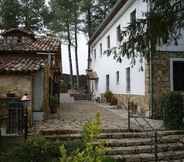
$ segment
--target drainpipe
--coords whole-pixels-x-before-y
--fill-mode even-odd
[[[156,117],[153,115],[155,115],[154,106],[154,99],[153,92],[154,94],[153,83],[153,61],[152,63],[153,59],[153,55],[155,51],[154,48],[154,42],[152,39],[150,42],[150,52],[148,60],[149,58],[149,73],[148,71],[149,75],[149,109],[151,110],[149,110],[151,113],[150,117],[152,118]],[[149,1],[148,4],[148,11],[150,11],[151,13],[152,7],[152,2]],[[151,25],[151,23],[149,22],[150,24],[148,25]]]
[[[154,114],[155,116],[154,112],[153,99],[154,101],[153,92],[153,71],[152,56],[152,49],[149,57],[149,107],[151,114],[151,118],[154,118]]]

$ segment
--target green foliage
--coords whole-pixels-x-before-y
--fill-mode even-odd
[[[151,55],[156,53],[156,47],[173,42],[177,45],[179,37],[181,38],[184,27],[183,11],[181,10],[177,11],[175,7],[177,6],[173,0],[143,0],[149,8],[149,10],[143,14],[146,16],[135,20],[135,22],[130,22],[127,26],[123,28],[121,32],[122,40],[120,46],[116,47],[113,47],[110,51],[106,51],[107,55],[113,54],[115,59],[119,62],[122,62],[122,57],[127,56],[131,61],[133,66],[136,62],[136,57],[141,56],[139,61],[143,64],[143,57],[150,59]],[[180,0],[179,3],[183,3]],[[142,66],[141,69],[142,71]]]
[[[58,104],[58,100],[56,96],[50,96],[49,99],[49,104],[51,112],[52,113],[56,113],[57,111]]]
[[[4,27],[2,28],[6,28],[17,27],[19,23],[20,13],[20,5],[18,0],[3,0],[1,1],[0,2],[0,13],[2,20],[2,24],[0,24]]]
[[[21,12],[21,24],[25,26],[26,28],[31,29],[35,31],[39,31],[43,30],[44,24],[44,20],[47,19],[48,13],[48,9],[46,5],[45,4],[45,0],[20,0]]]
[[[113,93],[110,91],[106,91],[104,95],[104,97],[105,97],[107,102],[111,102],[112,96],[113,98]]]
[[[2,21],[2,27],[6,29],[14,27],[18,27],[19,25],[24,26],[29,29],[31,29],[34,31],[42,31],[46,22],[44,21],[48,19],[48,8],[45,4],[45,0],[2,0],[0,3],[0,10]]]
[[[95,140],[96,140],[97,136],[101,133],[100,120],[100,113],[97,113],[96,115],[96,119],[92,121],[87,122],[84,126],[83,129],[82,136],[83,142],[84,144],[89,143]]]
[[[98,113],[97,112],[96,119],[92,121],[86,123],[83,129],[82,138],[82,148],[79,148],[73,152],[69,154],[63,145],[60,148],[61,155],[60,162],[85,162],[83,161],[90,162],[114,162],[110,159],[107,159],[103,157],[103,156],[107,150],[104,146],[104,143],[100,143],[96,145],[92,144],[97,140],[97,138],[101,131],[100,124],[100,114]]]
[[[67,92],[69,88],[71,86],[64,81],[62,81],[60,85],[61,93],[67,93]]]
[[[53,96],[50,96],[49,98],[49,102],[50,106],[57,106],[58,102],[57,97]]]
[[[84,19],[82,20],[84,23],[84,28],[81,30],[85,31],[83,32],[89,35],[87,36],[92,36],[92,35],[97,29],[102,22],[109,13],[111,9],[116,2],[118,0],[85,0],[81,0],[81,8],[82,12],[84,15]]]
[[[80,141],[72,142],[74,141],[67,142],[62,145],[58,143],[53,142],[49,142],[49,141],[42,137],[34,137],[30,139],[24,144],[19,146],[13,150],[12,149],[10,153],[4,154],[0,154],[0,162],[114,162],[114,160],[107,158],[103,156],[106,152],[109,149],[104,146],[105,142],[99,142],[98,144],[94,144],[95,141],[96,143],[97,138],[101,131],[100,124],[100,115],[98,112],[95,119],[86,123],[83,129],[82,136],[82,140]]]
[[[162,115],[165,127],[172,129],[179,129],[183,127],[183,120],[184,112],[183,101],[183,97],[180,93],[176,92],[172,92],[162,97],[161,104]]]
[[[34,137],[30,139],[24,144],[19,146],[14,150],[11,153],[2,155],[0,158],[0,162],[34,162],[58,162],[60,156],[59,149],[59,145],[52,143],[48,141],[42,137]]]

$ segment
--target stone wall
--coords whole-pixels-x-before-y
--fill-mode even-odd
[[[160,53],[155,55],[154,54],[153,61],[153,97],[154,107],[154,111],[156,118],[159,118],[160,116],[160,107],[161,97],[165,95],[166,94],[171,91],[170,73],[170,62],[171,58],[184,58],[184,53]]]
[[[28,75],[14,74],[0,74],[0,96],[2,97],[6,97],[6,94],[9,92],[15,93],[18,97],[20,97],[24,95],[25,93],[29,93],[27,94],[32,95],[32,77]]]
[[[128,101],[133,102],[136,106],[137,104],[137,111],[139,112],[143,112],[145,113],[149,111],[149,107],[148,98],[147,96],[139,95],[130,95],[130,96],[126,94],[117,94],[113,95],[118,99],[118,104],[123,105],[127,107],[128,105]]]

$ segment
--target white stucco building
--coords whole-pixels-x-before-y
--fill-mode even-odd
[[[152,96],[153,100],[155,97],[155,107],[158,107],[160,100],[158,102],[157,98],[162,96],[166,92],[173,89],[174,84],[173,77],[174,79],[173,72],[174,60],[179,62],[177,63],[182,63],[180,68],[184,68],[184,61],[183,57],[184,45],[183,40],[179,41],[179,46],[174,46],[171,42],[171,44],[158,49],[159,53],[159,60],[156,54],[153,61],[155,66],[152,67],[153,79],[149,79],[150,74],[149,67],[146,60],[143,60],[142,65],[139,61],[138,57],[135,66],[131,67],[131,61],[125,57],[123,58],[122,63],[117,62],[113,57],[113,55],[110,56],[104,55],[104,51],[118,46],[120,42],[120,31],[130,23],[130,21],[144,17],[144,13],[148,10],[148,4],[142,0],[119,0],[114,7],[110,13],[91,38],[89,42],[91,50],[91,62],[89,71],[91,70],[93,74],[90,79],[90,88],[94,98],[102,97],[105,92],[109,90],[118,98],[118,102],[126,105],[128,97],[129,95],[130,100],[135,103],[140,111],[146,111],[150,110],[150,101]],[[179,85],[180,90],[184,90],[184,86]],[[180,73],[175,76],[177,81],[177,76],[182,74]],[[152,91],[150,91],[150,85],[152,85]],[[141,64],[144,69],[145,70],[141,70]]]

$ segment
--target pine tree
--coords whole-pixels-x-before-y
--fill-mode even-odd
[[[2,20],[2,27],[6,29],[14,27],[17,27],[19,25],[20,19],[20,5],[18,0],[1,0],[0,3],[0,13]]]
[[[73,37],[73,25],[75,20],[74,11],[74,4],[72,0],[67,1],[63,0],[51,0],[49,4],[51,9],[50,14],[50,18],[51,18],[49,22],[46,23],[49,25],[47,25],[49,29],[61,37],[61,39],[67,43],[68,47],[69,64],[70,72],[70,82],[71,88],[74,88],[73,70],[72,57],[71,48],[74,44],[73,43],[74,38]]]
[[[44,25],[44,18],[46,18],[47,12],[48,11],[47,7],[45,3],[45,0],[20,0],[21,8],[21,22],[26,28],[31,29],[35,31],[39,31],[43,29]]]

